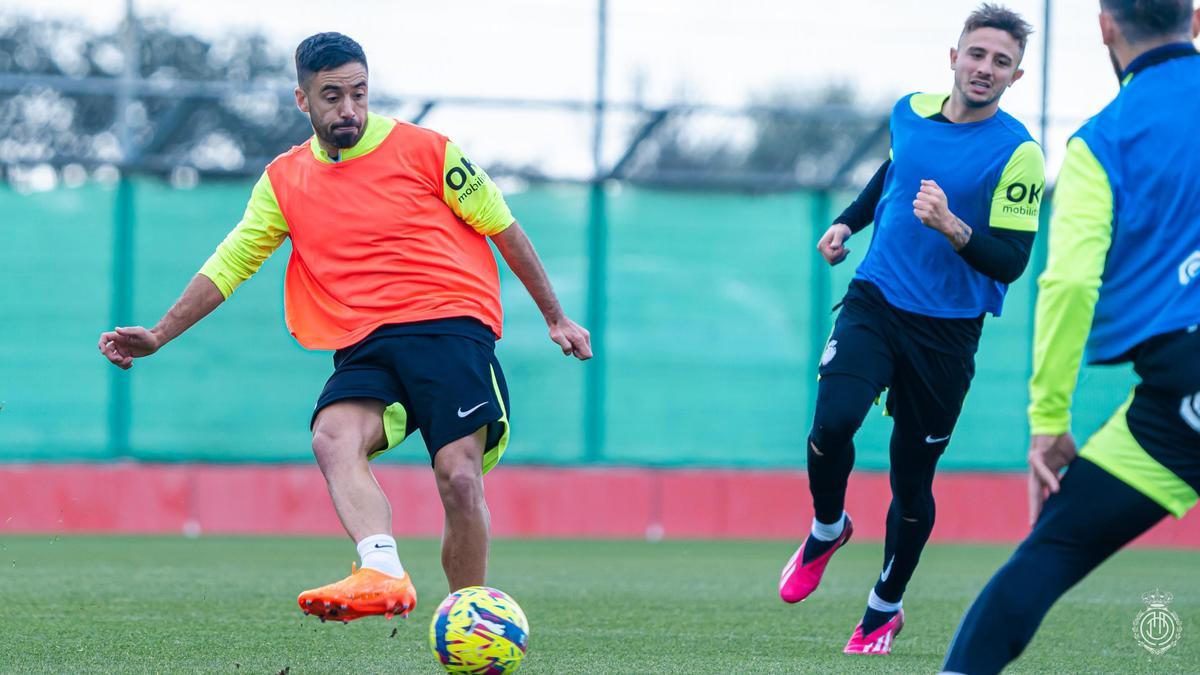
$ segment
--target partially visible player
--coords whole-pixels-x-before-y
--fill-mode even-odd
[[[948,445],[975,369],[974,359],[986,314],[1000,315],[1008,284],[1020,277],[1027,264],[1037,226],[1044,176],[1042,152],[1022,124],[999,108],[1001,95],[1023,75],[1020,64],[1031,27],[1015,11],[986,3],[969,16],[948,61],[955,78],[950,93],[905,95],[891,114],[892,153],[862,193],[821,238],[819,249],[830,265],[840,263],[849,251],[845,240],[874,221],[876,226],[870,248],[850,285],[821,360],[816,410],[807,446],[808,475],[815,514],[810,535],[782,571],[779,588],[783,601],[799,602],[815,591],[833,553],[849,540],[854,528],[843,504],[855,453],[852,439],[875,400],[887,389],[886,409],[894,421],[890,449],[892,499],[888,514],[882,571],[868,595],[866,611],[843,650],[850,654],[888,654],[904,623],[902,597],[934,525],[935,508],[932,485],[937,462]]]
[[[313,451],[342,524],[356,544],[363,566],[341,581],[302,593],[297,601],[307,613],[340,620],[411,612],[417,600],[414,587],[398,556],[388,501],[367,463],[419,429],[425,441],[445,514],[442,564],[451,591],[485,583],[489,543],[489,515],[483,493],[483,476],[499,462],[509,442],[510,403],[504,377],[493,350],[503,328],[498,272],[489,239],[532,296],[547,322],[551,339],[570,357],[591,358],[589,333],[565,316],[533,247],[489,176],[444,135],[368,112],[368,72],[365,54],[356,41],[338,33],[319,33],[304,40],[296,49],[296,105],[310,117],[315,136],[273,160],[255,186],[244,216],[186,288],[182,296],[153,329],[121,327],[101,334],[99,349],[114,365],[130,369],[135,359],[151,355],[215,309],[289,237],[293,243],[285,283],[286,322],[292,335],[306,348],[333,350],[334,371],[317,401],[311,420]]]
[[[1039,280],[1029,418],[1032,436],[1029,450],[1031,514],[1037,517],[1033,531],[987,585],[963,619],[944,663],[945,671],[978,675],[996,673],[1021,654],[1053,603],[1112,554],[1170,514],[1181,518],[1196,502],[1200,484],[1200,55],[1189,39],[1200,33],[1200,11],[1192,11],[1192,0],[1101,0],[1100,28],[1122,87],[1117,97],[1071,137],[1055,193],[1048,265]],[[1084,354],[1091,364],[1131,363],[1141,380],[1128,399],[1077,455],[1068,412]]]

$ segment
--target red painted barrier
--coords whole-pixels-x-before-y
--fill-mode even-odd
[[[92,465],[0,465],[0,532],[84,532],[338,534],[343,533],[316,465],[201,465],[96,464]],[[806,478],[801,472],[619,468],[592,469],[509,466],[490,474],[485,483],[496,537],[582,537],[755,538],[798,539],[806,533],[811,516]],[[937,541],[1016,542],[1028,532],[1024,475],[1013,474],[947,473],[937,476],[938,521],[932,537]],[[395,533],[399,536],[438,536],[442,527],[442,512],[431,474],[426,466],[375,466],[377,476],[393,505]],[[846,509],[855,515],[856,535],[864,539],[882,539],[890,492],[886,474],[861,472],[852,475]],[[1138,545],[1200,548],[1200,517],[1169,519],[1140,539]]]

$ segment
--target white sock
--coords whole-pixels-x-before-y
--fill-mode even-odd
[[[902,605],[902,600],[893,603],[885,601],[878,596],[873,588],[868,597],[868,607],[877,611],[884,612],[893,613],[901,609]]]
[[[357,547],[363,568],[370,568],[397,578],[404,576],[404,569],[399,559],[395,539],[387,534],[375,534],[367,537],[358,542]]]
[[[816,539],[823,541],[832,541],[838,538],[843,532],[846,516],[845,510],[840,518],[833,524],[827,524],[821,523],[814,517],[812,522],[811,533]]]

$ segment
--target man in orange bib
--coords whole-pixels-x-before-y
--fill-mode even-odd
[[[431,130],[368,113],[368,72],[365,54],[356,41],[337,33],[321,33],[305,39],[296,50],[298,108],[310,116],[315,136],[273,160],[256,184],[243,218],[196,275],[174,305],[152,329],[122,326],[101,335],[98,348],[113,364],[128,370],[136,358],[151,355],[215,309],[290,236],[293,245],[285,280],[286,322],[290,332],[305,348],[334,350],[334,372],[319,397],[312,419],[313,451],[342,524],[356,543],[363,566],[341,581],[300,594],[298,601],[304,612],[345,621],[371,615],[407,615],[416,605],[416,592],[400,561],[391,531],[391,509],[367,462],[419,429],[428,448],[445,514],[442,563],[451,590],[485,583],[490,521],[481,477],[501,460],[509,439],[509,399],[504,377],[493,350],[503,328],[498,273],[489,238],[534,299],[563,354],[585,360],[592,356],[588,332],[565,316],[534,249],[491,179],[447,138]]]

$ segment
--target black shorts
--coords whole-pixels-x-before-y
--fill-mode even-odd
[[[487,426],[484,471],[492,469],[503,454],[509,439],[509,395],[502,370],[494,352],[495,336],[481,323],[468,317],[415,323],[384,325],[356,344],[333,353],[334,369],[316,404],[309,427],[323,408],[337,401],[356,398],[380,399],[385,405],[383,424],[387,440],[386,446],[370,454],[372,458],[400,444],[410,433],[419,429],[432,459],[440,448]]]
[[[1127,358],[1133,362],[1135,372],[1141,379],[1132,394],[1104,426],[1088,439],[1080,454],[1157,502],[1176,517],[1180,517],[1196,504],[1200,486],[1200,329],[1194,327],[1150,338],[1131,351]]]
[[[880,392],[887,390],[886,411],[896,422],[896,431],[914,436],[905,443],[917,443],[943,448],[952,433],[974,374],[974,345],[970,345],[969,353],[945,353],[929,346],[908,328],[911,319],[889,304],[872,284],[856,280],[850,286],[820,361],[819,373],[822,378],[834,375],[847,375],[866,380]],[[929,317],[921,317],[928,321],[938,321]]]

